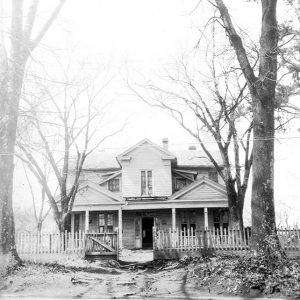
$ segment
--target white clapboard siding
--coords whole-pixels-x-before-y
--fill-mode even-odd
[[[219,199],[224,197],[223,193],[211,187],[204,183],[203,184],[196,188],[192,190],[188,193],[183,196],[185,198],[191,200],[208,200]]]
[[[168,196],[172,194],[172,190],[171,167],[170,160],[163,160],[162,158],[166,156],[165,154],[152,145],[146,143],[133,150],[133,151],[127,155],[131,158],[130,161],[122,162],[122,189],[124,197],[137,197],[141,196],[141,170],[152,170],[153,190],[153,196]]]

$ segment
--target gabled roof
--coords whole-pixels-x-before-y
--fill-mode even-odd
[[[214,167],[214,166],[202,149],[198,149],[196,150],[181,150],[173,151],[174,154],[177,158],[177,166],[179,167],[183,167],[187,168],[192,167]],[[211,153],[213,157],[219,165],[223,165],[223,162],[220,153],[217,149],[210,149],[210,153]]]
[[[163,158],[170,159],[175,159],[175,156],[170,152],[162,147],[159,146],[151,141],[147,139],[143,139],[143,140],[131,147],[116,157],[119,162],[120,160],[125,158],[129,158],[128,155],[132,152],[139,147],[140,147],[145,144],[148,144],[152,146],[156,149],[163,153],[166,156]]]
[[[202,177],[201,179],[194,182],[188,185],[175,193],[169,197],[169,200],[173,200],[178,199],[182,197],[187,197],[188,195],[189,194],[198,189],[201,185],[205,185],[212,190],[216,191],[221,196],[227,198],[227,192],[225,186],[222,185],[214,181],[213,181],[206,177]]]
[[[114,193],[108,190],[89,180],[86,180],[79,184],[78,191],[79,194],[81,190],[83,190],[88,187],[89,188],[91,188],[94,192],[99,193],[103,195],[103,194],[116,201],[120,202],[124,202],[124,201],[123,197],[116,193]]]
[[[117,160],[116,159],[117,153],[115,153],[104,151],[95,151],[87,156],[84,162],[83,169],[86,170],[98,170],[96,169],[105,170],[120,170],[120,166]],[[75,161],[71,161],[70,168],[75,168]]]

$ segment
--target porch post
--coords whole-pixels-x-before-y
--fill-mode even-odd
[[[172,208],[172,230],[174,230],[175,232],[176,228],[176,208]]]
[[[122,209],[119,209],[118,212],[118,222],[119,238],[119,247],[121,250],[123,246],[122,241],[123,241],[122,234]]]
[[[71,213],[71,233],[74,234],[74,221],[75,217],[74,213]]]
[[[85,212],[85,232],[88,233],[89,229],[89,212],[87,209]]]
[[[206,231],[208,228],[208,208],[204,208],[204,225]]]

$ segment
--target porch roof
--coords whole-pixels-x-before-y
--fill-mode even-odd
[[[204,176],[201,179],[194,182],[179,190],[169,197],[170,200],[175,200],[179,199],[184,200],[199,200],[197,201],[209,200],[213,201],[216,199],[223,199],[224,201],[228,201],[227,194],[225,186],[222,185]]]
[[[78,193],[76,195],[73,208],[73,211],[87,210],[91,207],[100,207],[104,208],[106,207],[110,209],[113,207],[114,209],[118,209],[125,204],[123,197],[116,193],[110,191],[89,180],[83,181],[80,185],[78,189]]]

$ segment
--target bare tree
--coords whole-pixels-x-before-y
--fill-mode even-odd
[[[42,186],[40,192],[40,204],[38,208],[38,206],[36,197],[30,177],[28,174],[27,170],[24,166],[24,163],[23,165],[25,174],[32,200],[32,205],[34,218],[36,226],[36,231],[40,234],[41,232],[43,223],[48,215],[49,215],[51,208],[52,207],[48,208],[45,212],[45,205],[46,195],[45,190]],[[49,177],[49,172],[50,172],[47,161],[45,159],[43,162],[43,175],[44,173],[47,181],[48,181]]]
[[[78,189],[81,174],[86,157],[96,149],[108,138],[120,132],[123,128],[107,133],[103,131],[106,119],[108,104],[99,102],[100,95],[107,82],[102,85],[97,85],[96,78],[85,79],[81,76],[70,79],[68,71],[69,66],[64,72],[65,80],[50,83],[46,80],[39,80],[35,89],[35,96],[38,100],[26,99],[28,109],[24,117],[28,125],[26,132],[31,136],[26,138],[23,131],[18,136],[17,146],[22,152],[16,155],[24,162],[37,179],[46,195],[59,230],[64,232],[66,223],[71,212]],[[53,176],[54,186],[48,178],[42,164],[44,158],[49,165]],[[58,186],[59,196],[55,198],[54,187]],[[34,143],[32,139],[36,135],[37,139]],[[81,74],[82,70],[76,73]],[[36,92],[40,89],[40,94]]]
[[[0,136],[0,237],[0,255],[5,255],[12,254],[18,261],[19,259],[15,249],[14,226],[14,222],[12,206],[13,172],[14,168],[14,153],[18,120],[19,104],[26,65],[29,58],[33,51],[38,45],[45,35],[58,15],[66,0],[58,0],[54,9],[46,19],[44,24],[39,28],[36,21],[38,7],[41,1],[37,0],[31,1],[25,13],[22,0],[9,0],[11,11],[7,14],[11,17],[5,18],[3,10],[4,1],[1,1],[1,21],[10,19],[10,26],[8,30],[1,23],[0,34]],[[8,46],[7,39],[10,43]]]
[[[258,69],[257,76],[253,67],[250,62],[243,43],[242,36],[238,33],[229,13],[227,7],[222,0],[209,1],[219,11],[221,23],[235,52],[238,61],[246,81],[252,98],[253,116],[253,176],[251,205],[252,213],[252,246],[254,250],[264,253],[269,258],[273,256],[281,257],[282,253],[276,232],[274,198],[274,120],[275,94],[277,78],[278,29],[276,12],[277,4],[277,0],[260,0],[262,17]]]
[[[166,75],[160,83],[151,83],[135,86],[128,84],[131,91],[147,104],[164,109],[189,133],[196,139],[224,182],[226,187],[229,205],[230,224],[232,228],[243,228],[243,212],[245,195],[248,185],[249,174],[252,166],[252,154],[250,138],[252,132],[251,107],[248,90],[245,81],[241,80],[241,72],[233,68],[232,61],[225,65],[224,52],[218,53],[215,43],[215,36],[213,31],[211,40],[208,44],[206,51],[206,64],[201,61],[201,66],[208,72],[199,72],[199,54],[184,56],[175,63],[175,67],[172,71],[168,70]],[[221,155],[222,161],[217,161],[204,135],[206,133],[212,137]]]

